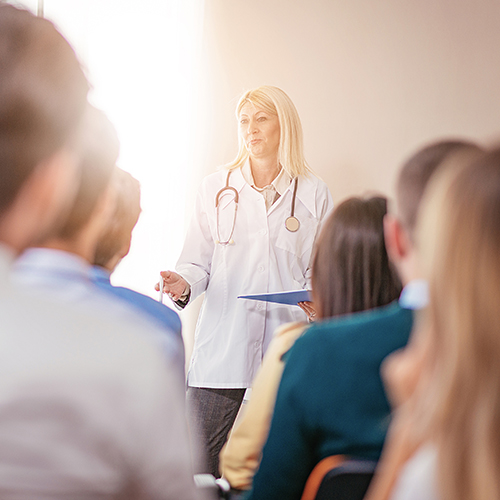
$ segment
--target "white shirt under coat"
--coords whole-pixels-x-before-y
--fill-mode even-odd
[[[295,206],[295,215],[300,222],[300,229],[295,234],[286,229],[285,220],[290,216],[294,181],[288,182],[288,186],[268,210],[263,194],[252,188],[239,168],[231,172],[229,184],[239,192],[239,203],[232,237],[233,243],[225,246],[217,243],[217,213],[215,203],[216,195],[226,184],[227,170],[219,171],[205,178],[199,190],[194,213],[176,269],[191,286],[191,300],[206,292],[195,332],[195,341],[188,376],[188,385],[195,387],[228,388],[249,388],[275,329],[281,324],[292,321],[303,321],[307,318],[301,308],[236,298],[243,294],[285,291],[308,288],[310,284],[310,264],[314,242],[319,232],[321,223],[333,208],[333,201],[325,183],[313,175],[299,177]],[[228,239],[231,230],[235,207],[232,195],[220,197],[219,218],[221,241]]]

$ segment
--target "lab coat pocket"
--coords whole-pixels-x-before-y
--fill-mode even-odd
[[[318,221],[314,218],[309,216],[299,214],[297,217],[300,223],[299,229],[295,232],[288,231],[285,226],[284,222],[278,226],[275,244],[277,255],[277,259],[281,260],[288,268],[291,272],[293,280],[302,286],[305,286],[305,275],[309,266],[318,227]]]
[[[318,227],[318,221],[314,218],[310,216],[298,216],[300,227],[296,232],[292,232],[287,229],[284,222],[278,226],[278,232],[275,243],[276,247],[280,248],[294,254],[300,259],[304,254],[311,253]]]

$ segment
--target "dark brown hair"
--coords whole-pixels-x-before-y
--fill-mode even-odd
[[[387,211],[387,200],[382,197],[373,197],[366,199],[354,197],[346,200],[337,207],[325,223],[318,240],[314,256],[312,276],[313,299],[318,316],[324,318],[361,311],[385,305],[396,299],[401,291],[401,282],[389,261],[384,242],[383,219]]]
[[[418,211],[422,197],[431,177],[442,163],[450,157],[466,150],[471,151],[480,152],[481,148],[477,145],[469,141],[457,139],[455,140],[443,140],[429,144],[412,155],[404,164],[399,174],[396,186],[396,196],[400,219],[412,241],[416,223]]]
[[[36,166],[69,143],[76,133],[85,108],[88,89],[88,83],[73,50],[68,43],[49,21],[37,17],[27,11],[0,1],[0,215],[11,205],[25,181],[29,178]]]
[[[138,180],[128,173],[116,167],[113,177],[112,182],[116,192],[116,202],[114,212],[97,245],[94,260],[94,265],[98,265],[104,268],[116,255],[116,254],[130,242],[131,234],[141,212],[140,199],[140,185]]]

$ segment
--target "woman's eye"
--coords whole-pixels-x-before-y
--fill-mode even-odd
[[[246,124],[247,122],[247,120],[246,119],[242,119],[241,121],[240,119],[240,124]]]
[[[266,117],[262,116],[263,117],[260,117],[256,120],[260,122],[267,120],[266,119]]]

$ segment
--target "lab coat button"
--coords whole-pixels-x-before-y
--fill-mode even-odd
[[[262,273],[262,271],[263,273],[265,269],[264,266],[262,266],[262,265],[258,267],[258,271]]]
[[[263,237],[264,236],[267,234],[267,230],[266,229],[262,229],[261,231],[260,229],[260,233]]]
[[[257,340],[254,344],[256,348],[258,348],[260,344]]]

